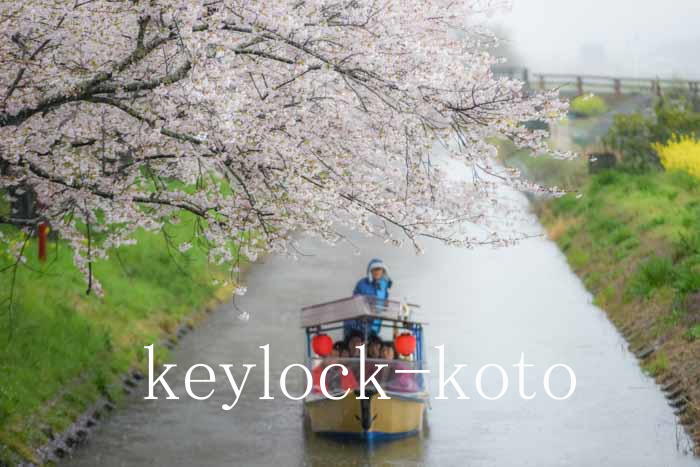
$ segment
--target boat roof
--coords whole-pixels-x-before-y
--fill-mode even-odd
[[[354,296],[302,308],[301,317],[302,327],[306,328],[326,324],[356,319],[378,319],[419,324],[425,324],[412,319],[412,311],[419,306],[410,304],[403,304],[397,301],[385,299],[378,299],[369,296],[358,295]]]

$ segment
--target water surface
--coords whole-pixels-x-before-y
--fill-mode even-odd
[[[334,248],[305,239],[300,260],[273,256],[252,267],[247,277],[248,293],[236,303],[251,316],[249,322],[238,319],[239,312],[227,304],[184,340],[172,354],[172,362],[179,365],[168,374],[168,381],[181,399],[177,400],[143,400],[144,385],[129,400],[127,406],[111,417],[67,463],[77,466],[266,466],[273,465],[582,466],[679,466],[699,464],[687,453],[689,442],[655,383],[644,375],[622,339],[570,269],[554,243],[542,238],[527,240],[512,248],[461,250],[428,242],[425,255],[416,257],[411,250],[393,248],[373,239],[353,238],[363,252],[357,256],[349,244]],[[428,346],[445,344],[448,364],[468,363],[458,378],[470,400],[458,400],[450,387],[447,400],[432,400],[426,432],[419,437],[369,447],[358,443],[340,443],[304,432],[301,403],[284,399],[276,382],[284,366],[304,360],[304,338],[299,326],[299,308],[349,295],[370,257],[381,256],[391,268],[394,298],[405,297],[423,305],[422,317],[431,323],[426,330]],[[234,398],[222,371],[218,370],[214,395],[207,401],[194,401],[185,395],[184,372],[194,363],[221,364],[256,363],[237,406],[229,412],[222,411],[220,405]],[[475,392],[475,372],[489,362],[507,368],[511,386],[502,400],[486,401]],[[568,401],[555,401],[545,396],[542,380],[545,369],[556,363],[567,363],[577,375],[577,390]],[[271,344],[272,400],[261,400],[263,380],[261,345]],[[526,402],[518,397],[515,364],[522,354],[534,367],[526,370],[526,390],[538,394]],[[564,394],[569,384],[564,372],[554,372],[552,387],[554,394]],[[499,381],[491,371],[483,381],[486,393],[498,393]],[[429,365],[436,368],[437,351],[428,349]],[[531,217],[526,229],[540,229]]]

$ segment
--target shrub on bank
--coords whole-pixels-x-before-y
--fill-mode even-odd
[[[663,166],[667,170],[680,170],[685,171],[696,177],[700,177],[700,142],[693,136],[686,135],[682,136],[675,135],[665,144],[656,143],[652,146],[656,151]]]
[[[666,145],[675,135],[679,137],[690,136],[696,137],[700,135],[700,113],[695,112],[683,102],[673,103],[662,101],[655,106],[652,116],[640,113],[616,115],[611,126],[603,139],[603,145],[619,154],[621,164],[625,169],[640,172],[661,169],[662,167],[655,145]]]
[[[663,257],[655,256],[642,263],[632,277],[628,287],[628,292],[632,295],[636,297],[645,299],[650,297],[653,292],[664,286],[673,284],[676,277],[676,273],[673,262],[669,258]]]
[[[608,107],[604,99],[589,93],[588,95],[576,97],[571,103],[570,107],[570,111],[573,115],[588,118],[602,115],[608,112]]]
[[[628,169],[642,172],[660,168],[660,164],[656,153],[651,146],[652,140],[651,124],[647,117],[640,113],[630,114],[619,114],[614,116],[613,124],[603,139],[604,145],[617,152],[620,156],[621,165]]]

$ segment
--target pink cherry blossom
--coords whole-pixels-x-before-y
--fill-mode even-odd
[[[502,60],[487,53],[496,40],[478,23],[501,1],[391,0],[373,1],[187,0],[108,1],[104,0],[15,0],[0,4],[0,189],[29,186],[37,195],[40,215],[74,248],[76,264],[91,281],[90,262],[106,255],[109,249],[132,242],[135,229],[160,230],[184,210],[202,219],[198,235],[209,244],[212,262],[236,263],[230,240],[245,239],[239,251],[252,259],[262,251],[295,254],[294,233],[305,232],[333,243],[342,240],[347,229],[381,237],[398,246],[407,242],[420,250],[421,237],[436,238],[461,247],[483,242],[508,244],[513,238],[499,234],[483,236],[463,227],[466,221],[481,233],[510,216],[509,205],[497,196],[499,185],[522,186],[516,172],[503,170],[495,161],[494,137],[504,137],[537,151],[546,150],[546,132],[526,129],[524,121],[559,119],[566,107],[553,92],[529,93],[520,81],[494,76],[490,68]],[[444,158],[473,171],[469,183],[452,176]],[[28,225],[35,221],[1,218],[0,222]],[[442,141],[444,156],[435,156],[435,144]]]

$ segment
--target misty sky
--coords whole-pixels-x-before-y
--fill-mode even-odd
[[[633,77],[672,77],[700,79],[700,0],[513,0],[512,12],[498,15],[494,20],[505,28],[512,44],[522,62],[535,72],[550,72],[623,75]]]

